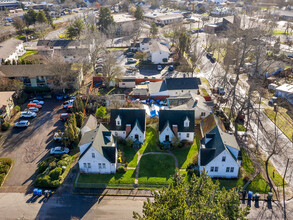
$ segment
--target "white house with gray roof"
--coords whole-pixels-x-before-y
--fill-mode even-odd
[[[116,172],[118,155],[117,147],[115,138],[107,128],[104,125],[100,124],[96,128],[92,130],[85,133],[82,137],[79,144],[80,152],[81,155],[79,159],[79,167],[81,173],[94,173],[107,174]]]
[[[125,109],[121,108],[123,109],[111,109],[110,128],[111,131],[114,136],[123,138],[124,139],[128,138],[136,142],[143,143],[145,136],[146,125],[145,122],[145,110],[143,109]]]
[[[173,139],[175,136],[179,138],[180,141],[184,140],[189,142],[193,142],[194,140],[194,131],[195,127],[194,112],[193,110],[160,110],[159,113],[159,139],[161,143],[166,142],[173,142]]]
[[[207,171],[207,175],[211,177],[226,178],[238,178],[239,169],[241,165],[241,161],[239,158],[240,149],[236,140],[235,136],[232,134],[225,133],[220,127],[216,125],[212,130],[205,135],[201,142],[200,148],[198,156],[198,161],[199,171],[202,172],[203,170]]]

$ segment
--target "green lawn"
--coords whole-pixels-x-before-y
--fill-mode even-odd
[[[283,178],[271,163],[269,161],[268,168],[268,172],[270,177],[277,186],[282,186],[283,184]],[[265,168],[265,164],[263,164],[264,166],[264,170]],[[286,182],[285,180],[285,184],[287,184]]]
[[[249,184],[246,190],[248,191],[249,190],[255,193],[266,193],[270,191],[270,188],[266,181],[261,175],[262,174],[258,174],[254,180]]]
[[[238,124],[237,125],[237,131],[245,131],[243,132],[247,131],[246,127],[244,125]]]
[[[166,185],[171,183],[172,182],[172,178],[175,172],[175,162],[173,157],[168,155],[147,155],[142,157],[140,162],[139,177],[138,182],[139,184],[154,185]]]
[[[195,157],[197,158],[198,156],[199,147],[200,145],[199,140],[195,139],[193,145],[179,149],[177,149],[171,152],[176,156],[178,163],[178,167],[181,169],[186,169],[188,165],[188,164],[192,163]]]
[[[158,139],[159,141],[158,133],[155,129],[151,127],[147,127],[146,130],[146,136],[145,141],[139,151],[141,154],[149,152],[162,152],[158,145]]]
[[[287,33],[283,30],[273,30],[273,33],[271,34],[276,35],[284,35]],[[291,32],[289,32],[289,35],[292,35],[293,33]]]
[[[219,181],[221,187],[225,187],[227,189],[238,187],[243,187],[244,185],[245,184],[243,179],[241,178],[237,179],[233,179],[229,180],[223,179],[214,179],[214,181]]]
[[[124,161],[122,162],[127,162],[129,167],[136,167],[138,158],[138,156],[136,152],[133,148],[132,146],[127,146],[120,144],[118,145],[120,151],[121,149],[123,155],[123,159]]]
[[[80,183],[113,183],[130,184],[134,184],[135,176],[135,170],[133,169],[129,169],[123,174],[115,173],[117,174],[80,174],[78,181]]]
[[[288,139],[292,141],[293,131],[293,120],[284,112],[278,112],[276,119],[276,124],[279,129],[288,137]],[[272,110],[268,108],[266,108],[265,110],[264,108],[264,112],[275,124],[275,112]]]
[[[127,50],[127,48],[109,48],[106,50],[110,51],[114,51],[123,50]]]
[[[206,90],[205,88],[202,88],[200,89],[204,97],[205,96],[209,96],[209,95]]]
[[[31,55],[37,54],[39,52],[36,50],[27,50],[25,54],[22,56],[18,58],[21,60],[22,60],[27,57]]]
[[[255,172],[254,165],[250,158],[248,154],[245,150],[241,148],[242,160],[242,166],[248,177],[251,177],[254,172]]]

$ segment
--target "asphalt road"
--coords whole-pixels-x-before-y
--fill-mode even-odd
[[[60,102],[53,100],[45,100],[44,106],[38,114],[36,118],[32,119],[28,119],[32,124],[27,128],[14,128],[10,129],[5,142],[0,150],[0,157],[6,157],[14,159],[14,163],[9,175],[0,191],[11,192],[17,191],[24,192],[26,189],[32,182],[35,177],[38,164],[44,157],[48,156],[48,152],[51,147],[56,145],[52,139],[53,133],[59,129],[62,130],[64,125],[59,119],[59,113],[61,109]]]
[[[1,219],[26,219],[55,220],[63,219],[61,220],[78,219],[90,219],[88,220],[97,219],[101,220],[122,219],[132,219],[132,215],[133,211],[141,213],[143,202],[147,198],[119,197],[103,197],[79,195],[73,195],[68,193],[56,196],[56,194],[45,201],[43,196],[37,199],[32,199],[31,195],[25,195],[21,193],[0,193],[0,201]]]

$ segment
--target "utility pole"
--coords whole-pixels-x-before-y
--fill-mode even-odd
[[[283,198],[284,212],[284,220],[288,219],[286,217],[286,211],[285,196],[285,179],[288,166],[289,162],[289,158],[288,157],[287,162],[284,175],[283,178]],[[293,134],[292,137],[293,139]]]

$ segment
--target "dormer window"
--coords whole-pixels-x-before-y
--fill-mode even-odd
[[[188,118],[186,117],[185,121],[184,122],[184,127],[189,127],[190,122]]]
[[[121,126],[121,119],[119,115],[115,120],[116,122],[116,126]]]

